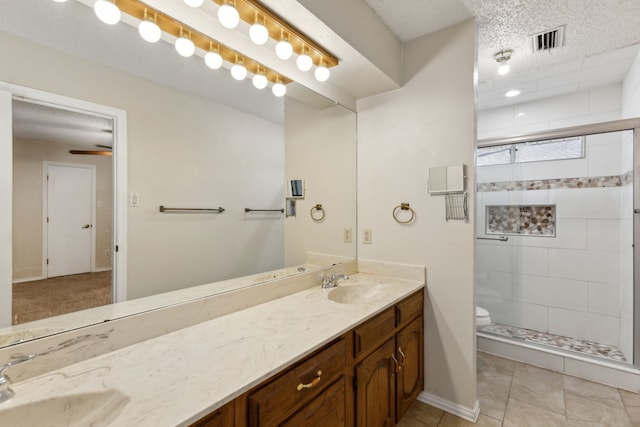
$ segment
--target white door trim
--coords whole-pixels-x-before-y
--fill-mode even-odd
[[[0,216],[0,328],[12,326],[12,271],[13,267],[12,238],[12,209],[13,156],[12,135],[12,104],[11,93],[0,88],[0,206],[6,207],[6,214]]]
[[[69,163],[50,161],[43,161],[42,188],[42,270],[44,278],[49,278],[47,260],[49,258],[48,249],[48,225],[47,221],[48,209],[48,181],[47,179],[49,166],[74,167],[79,168],[90,169],[91,173],[91,222],[92,226],[90,230],[91,240],[91,257],[90,272],[96,272],[96,180],[96,166],[91,164]]]
[[[113,290],[113,302],[125,301],[127,294],[127,177],[127,114],[124,110],[81,100],[65,96],[0,81],[0,91],[6,91],[11,93],[14,99],[46,105],[67,110],[92,114],[112,119],[114,142],[112,159],[113,163],[114,220],[113,235],[113,266],[115,286]],[[8,212],[12,212],[12,189],[0,190],[0,200],[10,200],[7,206]],[[12,147],[0,147],[0,152],[5,152],[12,153]],[[11,250],[9,248],[8,265],[11,265]],[[6,264],[6,260],[0,259],[0,264]],[[11,220],[9,220],[9,230],[11,226]],[[4,282],[1,286],[5,286]]]

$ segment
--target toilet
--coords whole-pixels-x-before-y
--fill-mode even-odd
[[[491,319],[488,311],[482,307],[476,306],[476,330],[480,330],[491,323]]]

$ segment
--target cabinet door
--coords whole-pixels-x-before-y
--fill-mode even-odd
[[[396,335],[396,352],[400,367],[396,375],[396,388],[397,420],[399,421],[424,387],[423,341],[423,318],[419,317],[410,323]]]
[[[346,427],[346,376],[341,378],[310,402],[297,411],[298,412],[280,426],[284,427]]]
[[[233,401],[228,404],[190,425],[190,427],[234,427],[234,403]]]
[[[392,337],[356,366],[356,427],[386,427],[395,425],[395,377],[394,373],[395,367],[393,360],[395,349],[395,341]]]

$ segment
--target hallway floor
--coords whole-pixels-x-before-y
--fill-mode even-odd
[[[480,416],[476,424],[467,421],[420,402],[414,403],[397,427],[464,427],[469,426],[488,427],[523,427],[588,426],[615,427],[640,426],[640,395],[611,387],[580,379],[526,364],[478,352],[477,362],[478,382],[478,398],[480,402]]]
[[[13,284],[12,305],[13,321],[14,325],[108,304],[111,304],[111,270],[102,272],[79,274]]]

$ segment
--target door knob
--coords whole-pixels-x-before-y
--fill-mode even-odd
[[[89,224],[84,224],[86,225],[82,226],[82,229],[87,229],[91,227],[91,225]]]

